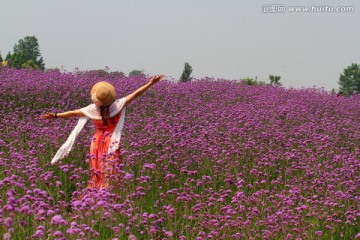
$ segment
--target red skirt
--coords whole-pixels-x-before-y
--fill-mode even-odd
[[[94,120],[96,131],[93,137],[90,148],[90,181],[88,185],[89,188],[94,188],[99,189],[108,188],[112,185],[117,185],[120,183],[119,168],[122,161],[121,156],[121,146],[119,143],[119,149],[118,149],[109,155],[108,152],[111,136],[119,120],[121,115],[121,111],[117,115],[111,118],[107,119],[107,125],[104,125],[103,120]]]

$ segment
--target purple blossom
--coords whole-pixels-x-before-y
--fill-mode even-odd
[[[13,223],[13,218],[9,217],[6,217],[4,223],[3,224],[7,227],[9,228],[12,227],[14,222]]]
[[[95,128],[89,123],[78,136],[74,148],[65,159],[53,166],[49,164],[54,153],[65,141],[76,124],[76,119],[39,121],[37,117],[44,112],[59,112],[83,107],[90,103],[89,92],[95,82],[105,80],[114,84],[119,97],[125,96],[149,81],[144,77],[129,77],[110,74],[100,75],[94,71],[69,73],[50,71],[45,72],[2,68],[0,76],[0,94],[6,104],[0,105],[0,165],[3,176],[0,182],[4,195],[0,202],[0,223],[4,228],[3,239],[18,237],[16,225],[30,227],[34,238],[52,237],[59,239],[73,238],[106,239],[136,238],[217,239],[308,239],[314,237],[339,236],[345,239],[352,239],[357,231],[356,221],[360,215],[358,190],[360,161],[360,125],[359,121],[360,97],[339,97],[320,89],[275,88],[270,86],[248,86],[238,82],[207,78],[181,84],[169,81],[160,81],[128,107],[121,144],[121,162],[108,180],[116,183],[107,191],[88,189],[90,155],[88,150]],[[113,230],[104,235],[103,231],[97,232],[98,226]],[[104,169],[114,169],[108,165]]]
[[[11,234],[9,233],[4,233],[3,236],[3,240],[10,240],[11,238]]]
[[[63,233],[62,232],[57,230],[57,232],[56,230],[53,234],[53,236],[59,238],[63,237]]]
[[[132,179],[133,175],[134,174],[126,173],[125,178],[125,179],[129,180]]]
[[[168,237],[172,237],[173,236],[173,232],[169,231],[165,231],[164,229],[164,234]]]
[[[129,236],[129,240],[137,240],[136,236],[132,234],[130,235]]]
[[[32,235],[32,238],[37,239],[41,239],[44,235],[44,234],[43,230],[36,230],[35,234]]]
[[[67,221],[63,219],[61,215],[57,215],[53,216],[51,220],[51,224],[56,225],[67,225],[68,223]]]

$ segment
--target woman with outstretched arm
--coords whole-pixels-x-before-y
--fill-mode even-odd
[[[113,183],[119,183],[120,180],[116,170],[121,163],[120,139],[125,117],[125,109],[131,102],[140,96],[148,89],[163,78],[162,73],[151,78],[149,82],[132,93],[123,98],[117,99],[115,89],[110,83],[104,81],[96,83],[92,88],[90,94],[93,103],[81,109],[59,113],[50,112],[40,116],[43,119],[68,118],[75,117],[79,117],[79,121],[67,140],[58,151],[51,162],[53,164],[60,159],[64,158],[70,151],[77,136],[89,119],[93,120],[96,130],[90,148],[90,181],[88,185],[89,188],[106,189]]]

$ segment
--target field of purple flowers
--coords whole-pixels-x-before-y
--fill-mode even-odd
[[[89,91],[95,82],[104,80],[112,82],[121,98],[146,83],[147,79],[136,77],[131,78],[97,74],[93,72],[79,73],[41,72],[24,70],[2,69],[0,73],[0,196],[0,237],[5,239],[237,239],[360,239],[359,221],[360,211],[359,177],[360,157],[360,97],[345,98],[316,89],[289,89],[266,86],[250,86],[234,81],[204,79],[186,83],[161,81],[128,107],[124,125],[123,146],[122,187],[108,191],[87,191],[89,146],[94,129],[89,123],[78,138],[75,147],[68,157],[54,165],[49,162],[59,147],[64,143],[76,123],[76,119],[39,120],[39,115],[49,111],[59,112],[81,108],[90,103]]]

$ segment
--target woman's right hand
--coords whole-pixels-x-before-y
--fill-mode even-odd
[[[54,119],[55,117],[55,113],[49,112],[40,116],[41,119]]]

